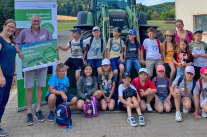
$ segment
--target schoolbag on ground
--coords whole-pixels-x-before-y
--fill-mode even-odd
[[[91,102],[89,103],[85,102],[83,106],[83,112],[86,118],[90,118],[95,117],[98,115],[98,102],[94,96],[91,96],[90,99]]]
[[[67,106],[67,101],[64,101],[63,103],[59,105],[56,109],[56,122],[55,122],[57,126],[62,127],[60,128],[65,128],[68,132],[68,128],[72,128],[72,124],[71,111],[68,105]]]

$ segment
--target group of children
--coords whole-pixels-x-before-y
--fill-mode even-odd
[[[136,32],[133,28],[129,30],[127,38],[125,42],[120,38],[121,29],[117,27],[113,29],[113,38],[108,39],[107,46],[104,40],[100,36],[101,32],[99,27],[95,26],[92,31],[93,36],[83,40],[80,38],[81,30],[77,28],[72,30],[72,36],[65,48],[58,45],[56,49],[66,50],[71,49],[71,56],[64,64],[60,63],[57,67],[56,74],[51,77],[48,83],[49,89],[45,99],[48,103],[50,112],[48,118],[49,122],[54,120],[54,107],[63,102],[63,100],[68,100],[68,105],[72,105],[77,103],[77,108],[81,110],[85,102],[90,102],[90,97],[94,96],[99,102],[102,110],[105,111],[107,108],[112,111],[115,106],[116,92],[118,93],[118,105],[120,109],[126,108],[128,117],[127,120],[131,126],[138,126],[130,111],[134,108],[138,114],[139,125],[145,125],[145,121],[142,112],[147,111],[151,112],[152,110],[151,103],[153,99],[155,100],[154,107],[157,112],[162,113],[163,111],[170,112],[172,107],[172,97],[173,97],[176,110],[175,121],[182,121],[182,116],[180,110],[180,104],[183,104],[183,113],[188,113],[191,107],[192,101],[194,102],[195,111],[193,114],[196,118],[200,118],[200,112],[203,117],[207,117],[207,63],[207,53],[206,55],[207,48],[206,44],[201,41],[202,37],[202,30],[194,30],[194,41],[189,44],[185,39],[180,39],[179,44],[175,41],[173,32],[166,31],[165,37],[165,41],[161,44],[159,40],[155,39],[155,29],[151,28],[148,29],[148,38],[144,40],[142,46],[140,44],[137,39]],[[69,81],[65,74],[66,70],[70,67],[74,69],[77,83],[77,97],[74,96],[68,93]],[[138,77],[131,80],[130,72],[132,67],[132,64],[138,73]],[[165,67],[162,63],[168,64],[171,70],[170,77],[169,79],[166,75]],[[152,79],[154,67],[157,75]],[[97,68],[98,77],[94,76],[94,72]],[[146,65],[146,68],[141,68],[141,64]],[[117,82],[119,84],[117,92],[116,90]],[[83,75],[81,77],[81,70],[83,71]],[[144,54],[146,54],[146,59],[144,59]],[[116,76],[120,74],[118,79]],[[83,66],[84,62],[87,64]]]

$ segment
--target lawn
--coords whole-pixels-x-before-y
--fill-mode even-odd
[[[73,29],[74,25],[76,25],[77,21],[76,20],[72,20],[70,21],[58,21],[58,32],[67,31]]]
[[[156,25],[161,27],[157,28],[161,30],[170,29],[175,29],[176,27],[176,25],[174,24],[165,24],[165,21],[148,21],[148,24],[151,25]]]

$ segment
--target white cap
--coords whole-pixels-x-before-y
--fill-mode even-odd
[[[100,30],[100,27],[96,26],[94,27],[93,27],[92,31],[93,29],[93,31]]]
[[[107,65],[111,64],[109,59],[103,59],[102,61],[102,65]]]

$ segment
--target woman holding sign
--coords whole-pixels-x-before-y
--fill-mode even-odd
[[[14,20],[13,19],[9,19],[4,23],[3,27],[3,31],[0,34],[0,122],[1,124],[1,119],[5,110],[5,107],[8,101],[11,87],[12,84],[16,84],[16,78],[15,65],[16,49],[14,45],[15,43],[13,39],[13,35],[16,28],[16,24]],[[0,136],[7,136],[8,134],[8,132],[3,130],[4,129],[0,128]]]

